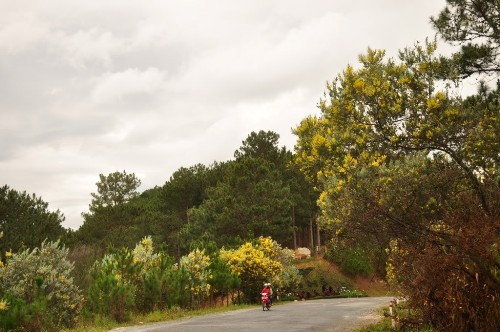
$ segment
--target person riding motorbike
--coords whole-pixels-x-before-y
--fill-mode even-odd
[[[266,293],[268,296],[270,302],[272,305],[273,299],[273,292],[270,283],[265,283],[264,285],[264,289],[260,292],[262,293]]]

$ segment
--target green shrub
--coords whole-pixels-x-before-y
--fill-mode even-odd
[[[145,313],[179,304],[185,306],[189,305],[188,279],[188,275],[174,263],[172,259],[162,252],[154,254],[152,241],[150,237],[146,237],[132,250],[124,248],[113,253],[107,254],[99,261],[94,264],[91,270],[92,282],[89,288],[88,297],[88,308],[91,313],[112,317],[119,322],[128,320],[131,312],[135,311]]]
[[[218,251],[211,256],[211,263],[210,267],[211,273],[211,277],[209,280],[211,287],[212,294],[226,299],[226,303],[229,304],[229,296],[231,295],[232,302],[234,303],[234,298],[235,290],[239,289],[241,285],[241,281],[237,274],[233,272],[226,263],[220,256]]]
[[[367,277],[373,272],[373,267],[369,259],[359,251],[355,249],[350,249],[350,248],[346,250],[344,255],[344,259],[341,265],[342,270],[347,274],[352,275],[359,275]]]
[[[28,316],[28,309],[26,303],[18,298],[15,297],[9,294],[3,294],[2,300],[2,304],[0,306],[0,331],[6,331],[13,330],[19,327],[24,325],[25,321]]]
[[[135,286],[133,281],[137,279],[137,274],[138,268],[134,261],[133,257],[128,249],[123,249],[113,254],[105,255],[102,260],[95,263],[91,272],[94,282],[90,285],[88,299],[90,308],[93,312],[113,317],[116,321],[121,322],[126,321],[130,310],[134,307]]]
[[[341,271],[346,274],[352,276],[361,276],[366,277],[370,276],[373,272],[373,266],[369,258],[360,250],[356,248],[346,248],[338,246],[329,248],[331,249],[326,253],[324,257],[338,265]]]
[[[29,302],[24,301],[9,294],[8,293],[3,296],[8,305],[7,310],[3,311],[0,310],[0,331],[15,331],[19,330],[24,331],[54,331],[62,328],[56,324],[53,318],[53,312],[47,310],[47,300],[41,289],[41,283],[37,281],[37,288],[38,290],[34,298]]]
[[[156,261],[156,265],[151,267],[147,270],[143,271],[140,287],[137,289],[136,298],[136,305],[138,310],[142,312],[151,312],[155,310],[159,310],[176,305],[178,305],[179,293],[174,285],[180,273],[177,266],[172,258],[161,252],[155,257]]]

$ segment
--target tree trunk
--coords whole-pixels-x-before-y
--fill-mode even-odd
[[[310,247],[312,252],[313,252],[315,248],[314,247],[314,240],[313,225],[313,221],[311,216],[310,221],[310,225],[309,225],[310,230],[309,234],[310,232]]]
[[[294,206],[292,206],[292,220],[293,238],[294,250],[298,249],[297,248],[297,238],[295,222],[295,213]]]
[[[320,229],[316,221],[316,225],[317,241],[317,255],[319,258],[320,252],[321,243],[320,238]]]

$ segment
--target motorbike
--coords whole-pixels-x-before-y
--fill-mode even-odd
[[[272,306],[271,303],[270,299],[267,293],[261,293],[261,300],[263,311],[267,309],[268,310],[270,310],[271,306]]]

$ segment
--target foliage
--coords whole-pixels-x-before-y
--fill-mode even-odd
[[[241,280],[236,273],[234,273],[231,269],[221,257],[220,250],[211,256],[211,264],[209,268],[212,274],[210,281],[212,294],[216,296],[220,296],[222,298],[226,297],[229,302],[229,295],[231,295],[233,304],[235,302],[234,293],[241,288]]]
[[[127,202],[113,206],[105,206],[97,209],[92,213],[84,214],[84,222],[76,232],[71,236],[70,241],[73,247],[86,245],[99,252],[103,252],[109,247],[119,248],[126,247],[132,247],[143,238],[149,234],[154,234],[153,239],[157,242],[162,242],[166,239],[165,232],[167,224],[169,220],[169,216],[161,211],[161,190],[157,188],[144,191],[140,196],[132,198]]]
[[[215,180],[213,174],[218,172],[218,170],[221,166],[216,164],[208,167],[201,164],[197,164],[188,168],[182,167],[175,171],[168,181],[164,185],[161,189],[160,204],[161,211],[169,215],[169,217],[164,227],[169,230],[166,239],[172,248],[176,249],[175,253],[179,258],[189,247],[180,238],[181,227],[189,221],[189,209],[199,206],[206,197],[205,191]]]
[[[116,171],[107,175],[100,174],[99,177],[100,181],[96,183],[97,189],[97,193],[90,193],[93,198],[89,208],[90,212],[95,212],[97,209],[108,206],[116,206],[125,203],[138,195],[137,190],[141,183],[140,179],[137,178],[134,173],[127,174],[126,171],[120,172]]]
[[[211,173],[217,173],[217,165],[209,167],[199,164],[189,168],[182,167],[172,175],[163,187],[157,187],[147,190],[124,201],[95,207],[91,212],[83,214],[84,218],[84,223],[72,237],[72,244],[77,245],[85,245],[94,246],[103,251],[108,247],[132,247],[144,237],[150,235],[156,243],[162,243],[166,246],[162,249],[170,255],[179,257],[189,250],[189,243],[180,241],[179,232],[182,226],[187,223],[188,217],[187,213],[188,209],[199,204],[204,197],[204,190],[210,183],[217,180]]]
[[[316,211],[314,194],[310,185],[304,181],[304,177],[297,168],[291,166],[292,154],[283,147],[278,147],[279,134],[261,131],[251,133],[235,153],[235,159],[212,168],[204,192],[204,198],[199,205],[191,207],[187,215],[182,211],[182,219],[187,221],[180,231],[181,242],[188,243],[195,241],[205,233],[209,233],[219,246],[232,246],[239,245],[258,236],[270,236],[283,245],[293,246],[293,233],[299,227],[305,227]]]
[[[182,217],[186,218],[188,209],[201,203],[204,198],[204,191],[206,186],[209,181],[209,176],[210,168],[207,167],[201,164],[197,164],[188,168],[182,167],[173,173],[169,180],[165,184],[162,189],[163,198],[167,209],[178,210]]]
[[[491,73],[500,71],[500,6],[497,0],[447,0],[447,4],[437,17],[431,18],[432,23],[442,37],[447,41],[456,44],[461,45],[461,51],[453,56],[453,61],[458,64],[460,72],[463,76],[467,76],[477,73]]]
[[[275,243],[269,238],[260,237],[256,244],[248,242],[244,244],[237,249],[233,250],[229,250],[221,249],[221,256],[227,263],[233,272],[236,273],[241,280],[241,287],[245,297],[249,300],[255,300],[263,287],[263,284],[272,280],[280,275],[282,271],[282,264],[277,260],[275,248]]]
[[[296,290],[302,281],[302,277],[299,271],[295,266],[293,262],[296,253],[292,250],[287,248],[283,248],[278,242],[269,237],[265,238],[261,237],[258,240],[258,247],[268,256],[278,261],[281,265],[281,272],[275,277],[270,280],[275,291],[284,292]]]
[[[188,291],[191,295],[191,304],[196,307],[200,306],[205,296],[209,295],[211,285],[209,282],[212,277],[209,267],[211,263],[210,261],[210,257],[205,254],[204,250],[195,249],[186,256],[183,256],[180,261],[180,266],[187,272],[188,278],[188,288],[182,291]]]
[[[192,250],[190,255],[200,255],[196,253],[202,251],[204,256],[209,260],[210,264],[205,267],[207,270],[210,293],[210,302],[215,298],[220,298],[223,302],[225,298],[228,306],[230,297],[233,304],[235,303],[238,291],[240,290],[241,282],[237,274],[233,272],[227,264],[221,257],[221,253],[216,243],[208,233],[206,233],[199,239],[191,243]]]
[[[2,298],[0,301],[0,331],[8,331],[13,330],[19,327],[28,325],[31,315],[28,314],[28,308],[26,304],[18,298],[11,295],[7,293],[4,293]],[[32,312],[36,310],[32,310]]]
[[[64,215],[58,210],[54,212],[48,211],[48,204],[34,194],[30,195],[25,192],[19,192],[6,186],[0,187],[0,232],[4,232],[4,236],[0,244],[0,253],[12,250],[17,251],[27,248],[33,248],[39,246],[46,239],[54,241],[58,239],[66,233],[61,224],[64,220]]]
[[[105,255],[103,259],[95,264],[92,271],[94,281],[89,290],[88,298],[90,310],[100,314],[112,316],[115,320],[119,322],[127,320],[127,311],[133,308],[134,303],[135,287],[134,281],[136,281],[138,267],[133,263],[133,257],[128,250],[124,249],[114,254]]]
[[[277,133],[270,131],[266,132],[262,130],[257,133],[252,131],[242,143],[241,147],[235,151],[234,156],[237,160],[244,157],[259,158],[265,160],[279,167],[283,167],[290,159],[290,154],[285,147],[278,148],[279,136]]]
[[[326,291],[329,296],[338,295],[340,289],[352,289],[353,285],[352,280],[347,277],[340,272],[336,271],[327,261],[317,261],[313,260],[307,263],[302,263],[298,266],[302,279],[300,285],[295,293],[301,298],[305,298],[319,296],[324,296]]]
[[[27,250],[17,253],[8,254],[8,259],[6,265],[0,267],[0,295],[2,291],[8,296],[2,300],[4,309],[0,314],[6,328],[11,328],[13,323],[20,328],[38,330],[50,328],[55,329],[67,326],[73,326],[82,308],[83,299],[78,288],[74,285],[70,274],[74,266],[66,258],[68,250],[60,246],[58,242],[43,242],[41,246],[32,250]]]
[[[463,194],[463,201],[455,203],[454,212],[446,217],[441,224],[436,225],[433,234],[430,234],[427,240],[416,245],[412,245],[400,240],[391,242],[388,269],[389,280],[398,286],[403,294],[411,294],[410,301],[412,307],[423,309],[423,318],[441,330],[495,330],[498,325],[499,309],[497,301],[498,292],[498,238],[495,234],[499,226],[498,219],[485,218],[481,211],[477,209],[477,202]],[[443,233],[447,235],[447,242],[443,241]],[[435,246],[438,242],[442,246]]]
[[[274,279],[273,284],[274,288],[281,293],[294,291],[299,288],[302,281],[302,276],[299,270],[292,262],[292,258],[294,255],[294,251],[287,249],[283,249],[283,251],[287,257],[283,260],[279,258],[278,259],[282,264],[282,268],[281,273],[278,277]]]
[[[258,235],[270,235],[282,241],[291,238],[290,211],[290,194],[289,187],[285,185],[281,179],[281,175],[271,164],[265,160],[248,157],[234,161],[227,165],[223,180],[213,187],[207,189],[207,199],[198,207],[190,210],[190,221],[184,228],[182,232],[186,241],[191,241],[199,237],[204,233],[208,232],[213,235],[215,240],[219,246],[240,244],[238,239],[251,239]]]
[[[94,282],[89,289],[89,307],[92,312],[111,316],[118,321],[126,321],[131,310],[150,311],[156,308],[163,308],[169,304],[167,297],[171,291],[169,277],[176,276],[176,267],[170,259],[163,253],[154,253],[153,244],[151,237],[146,237],[132,250],[124,248],[104,256],[102,260],[95,263],[92,269],[92,274]]]
[[[437,45],[431,43],[402,51],[398,61],[385,58],[384,52],[371,50],[360,58],[361,66],[358,70],[350,66],[327,87],[326,99],[320,102],[321,117],[308,117],[295,129],[298,136],[296,163],[321,192],[318,203],[322,211],[320,220],[323,226],[332,230],[338,243],[370,243],[365,249],[388,247],[391,240],[396,240],[401,251],[390,251],[391,263],[388,277],[396,276],[396,284],[435,325],[445,329],[487,329],[499,324],[491,317],[498,317],[497,301],[500,290],[498,280],[498,218],[500,206],[498,172],[500,143],[499,89],[490,91],[483,85],[477,95],[465,100],[454,96],[446,84],[437,89],[441,63],[434,53]],[[443,269],[443,274],[436,273],[436,265]],[[446,279],[454,281],[443,284]]]
[[[206,297],[210,294],[212,280],[215,275],[219,275],[221,271],[215,271],[210,257],[206,255],[204,250],[196,249],[180,259],[180,264],[175,264],[174,260],[161,251],[157,252],[154,251],[151,237],[144,237],[132,251],[125,248],[105,255],[103,259],[97,262],[92,269],[92,273],[94,281],[89,290],[89,310],[94,313],[111,316],[118,321],[124,321],[129,319],[131,313],[136,312],[146,313],[176,306],[183,308],[193,308],[202,306]]]
[[[140,197],[137,189],[142,182],[132,173],[128,174],[124,171],[111,173],[106,176],[102,174],[99,175],[100,181],[96,183],[98,193],[91,193],[92,201],[89,207],[89,212],[82,214],[84,222],[80,227],[70,238],[70,243],[74,245],[84,245],[97,246],[102,251],[110,245],[118,248],[132,246],[143,237],[150,233],[157,233],[160,228],[159,221],[164,221],[164,216],[159,213],[156,208],[156,196],[148,192],[144,194],[147,198]]]
[[[312,184],[308,182],[304,174],[300,172],[298,165],[294,161],[297,155],[293,155],[292,158],[288,164],[286,171],[286,181],[290,189],[290,198],[292,206],[292,212],[291,216],[292,220],[292,227],[294,232],[304,228],[309,230],[310,222],[313,219],[318,215],[319,210],[316,202],[319,195]],[[299,246],[295,238],[294,244],[290,242],[289,247],[296,248]]]
[[[84,213],[84,223],[69,239],[72,246],[90,246],[101,252],[108,248],[132,247],[145,236],[152,235],[155,243],[165,243],[165,252],[178,259],[191,251],[190,244],[200,238],[205,233],[209,233],[219,246],[228,245],[239,245],[258,236],[271,236],[284,245],[293,246],[293,232],[308,226],[311,218],[316,212],[315,193],[295,166],[291,166],[292,154],[283,147],[278,147],[279,134],[261,131],[251,133],[235,153],[235,160],[206,166],[201,164],[179,168],[163,186],[149,189],[140,194],[119,195],[110,190],[115,182],[120,192],[128,188],[125,183],[133,181],[135,175],[116,172],[106,176],[100,175],[101,180],[98,184],[98,193],[91,194],[94,198],[89,213]]]
[[[364,251],[356,248],[343,247],[337,246],[330,246],[329,249],[328,254],[325,254],[325,258],[327,258],[339,266],[342,272],[350,276],[358,276],[369,277],[373,272],[373,266],[370,260],[366,255]]]

